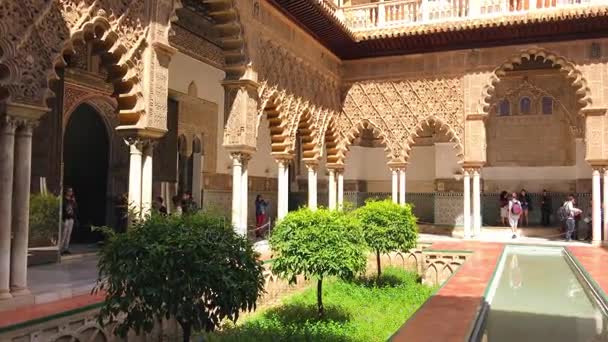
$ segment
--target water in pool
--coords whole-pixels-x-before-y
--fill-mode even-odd
[[[508,246],[499,265],[487,298],[490,308],[482,341],[495,342],[530,341],[572,342],[583,341],[608,341],[608,320],[600,305],[589,292],[589,288],[579,278],[566,259],[562,248],[533,247],[522,247]]]

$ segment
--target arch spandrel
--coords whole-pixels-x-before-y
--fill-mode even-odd
[[[429,78],[423,79],[412,79],[393,81],[370,81],[353,83],[343,94],[343,110],[337,121],[339,131],[343,134],[348,134],[350,128],[365,120],[372,122],[375,127],[385,138],[391,160],[405,162],[412,138],[415,134],[416,128],[428,118],[434,118],[450,131],[456,142],[460,143],[464,138],[464,108],[462,78],[455,77],[440,79]]]
[[[171,49],[166,41],[167,35],[157,33],[168,30],[168,19],[174,10],[173,2],[132,0],[128,1],[89,1],[62,0],[58,1],[39,1],[31,0],[22,2],[8,1],[0,9],[0,17],[3,23],[0,27],[0,100],[6,103],[9,110],[12,106],[39,108],[38,117],[48,110],[46,100],[54,95],[49,88],[49,81],[57,78],[55,68],[66,67],[65,55],[75,54],[74,45],[84,41],[93,40],[102,58],[103,65],[109,72],[109,81],[114,85],[122,125],[154,126],[161,131],[165,129],[166,104],[159,103],[156,99],[166,93],[168,80],[166,76],[168,64],[161,61],[170,59]],[[144,68],[144,49],[151,47],[150,55],[157,58]],[[155,18],[147,17],[146,6],[156,6]],[[155,23],[154,34],[148,32],[151,21]],[[145,78],[147,83],[146,88],[140,84]],[[32,18],[17,23],[19,18]],[[148,41],[151,34],[156,38],[152,41]],[[144,78],[144,72],[151,74]],[[158,21],[166,17],[166,22]]]

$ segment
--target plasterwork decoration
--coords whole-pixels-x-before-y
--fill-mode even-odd
[[[142,65],[141,56],[145,44],[148,21],[146,17],[146,1],[136,0],[103,0],[99,1],[87,0],[80,1],[72,0],[50,1],[31,0],[27,1],[5,1],[0,6],[0,62],[0,69],[3,75],[0,82],[0,98],[6,102],[45,107],[47,98],[53,95],[48,86],[48,81],[57,78],[55,67],[65,67],[64,54],[74,54],[75,42],[96,41],[96,46],[103,47],[104,66],[109,72],[109,80],[114,86],[119,102],[120,113],[132,122],[139,118],[138,113],[144,110],[140,85]]]
[[[224,69],[224,54],[221,48],[206,40],[197,36],[194,34],[178,26],[173,26],[174,34],[169,39],[171,45],[177,47],[182,52],[198,60],[202,61],[220,69]]]
[[[542,106],[541,102],[543,97],[550,97],[553,101],[553,107],[560,109],[555,112],[561,114],[562,118],[567,122],[573,136],[578,137],[583,137],[585,129],[584,121],[584,117],[571,112],[560,100],[560,96],[552,94],[525,79],[519,86],[511,90],[499,99],[494,98],[490,106],[489,111],[493,115],[497,115],[498,105],[502,99],[507,99],[511,105],[511,112],[519,112],[519,102],[522,97],[527,97],[531,99],[532,106],[532,110],[531,114],[536,115],[542,115]],[[520,114],[518,115],[530,115],[530,114]]]
[[[339,106],[338,94],[339,84],[337,80],[296,56],[289,51],[271,41],[262,39],[259,43],[260,49],[258,76],[260,81],[260,87],[258,91],[260,101],[256,121],[259,126],[262,115],[266,115],[268,120],[272,136],[272,152],[278,155],[293,154],[296,146],[296,137],[299,133],[302,138],[303,160],[318,160],[322,152],[323,137],[329,118],[337,113]]]
[[[462,145],[464,129],[464,108],[462,78],[446,78],[444,79],[420,79],[380,82],[359,82],[352,85],[346,92],[342,113],[336,118],[336,128],[341,137],[339,148],[339,155],[335,156],[337,160],[343,162],[343,156],[360,128],[365,125],[370,126],[383,141],[386,146],[389,159],[394,162],[407,162],[413,141],[419,131],[426,125],[434,124],[456,143],[457,147],[462,151]]]
[[[561,70],[565,73],[566,77],[571,80],[573,87],[577,89],[576,92],[579,97],[578,102],[582,105],[582,109],[592,106],[592,101],[591,92],[586,79],[583,76],[580,70],[578,70],[574,64],[563,57],[539,48],[533,48],[522,51],[513,56],[493,71],[487,84],[482,91],[482,97],[480,105],[481,109],[479,112],[488,113],[492,104],[491,100],[495,90],[496,84],[500,81],[500,77],[505,75],[505,71],[513,69],[517,64],[521,64],[524,59],[529,59],[533,56],[540,57],[551,62],[555,65],[559,66]]]

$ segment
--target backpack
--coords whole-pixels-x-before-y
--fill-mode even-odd
[[[512,205],[511,210],[512,214],[516,215],[520,215],[522,212],[522,208],[519,202],[514,202]]]
[[[569,215],[569,211],[565,204],[558,209],[557,214],[557,218],[558,218],[560,222],[562,222],[568,219]]]

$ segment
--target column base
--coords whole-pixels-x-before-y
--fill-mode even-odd
[[[11,288],[11,292],[10,294],[14,297],[24,296],[32,294],[28,288]]]
[[[1,291],[0,292],[0,300],[8,300],[13,298],[13,295],[9,292],[5,290]]]
[[[592,240],[591,243],[592,246],[597,247],[606,246],[608,242],[600,240]]]

